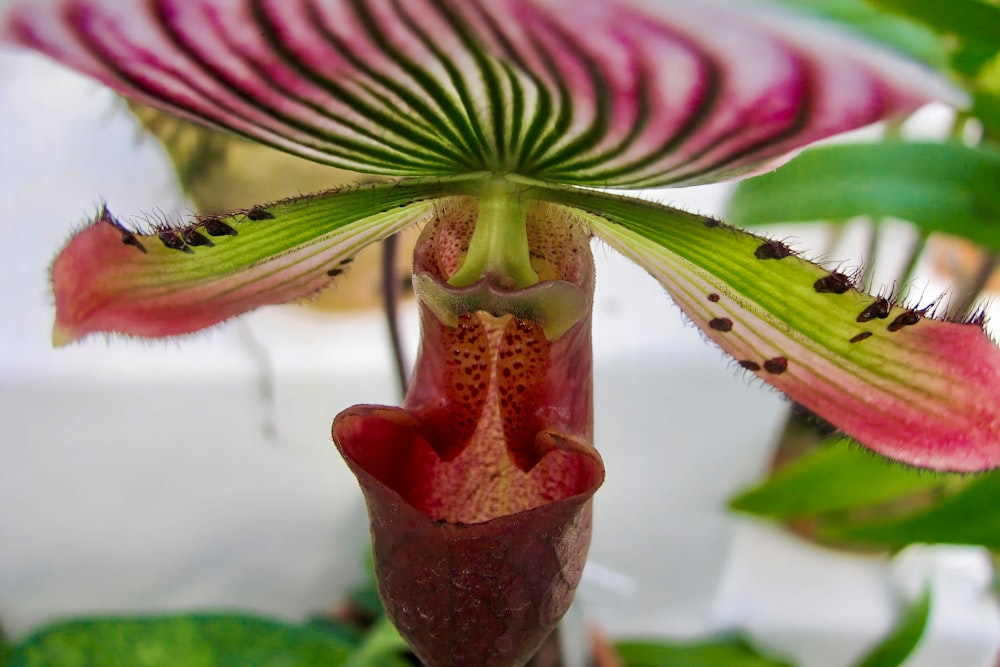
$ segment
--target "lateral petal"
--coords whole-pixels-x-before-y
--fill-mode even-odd
[[[742,366],[878,453],[912,465],[939,470],[977,471],[1000,466],[1000,351],[978,322],[953,322],[933,319],[929,313],[894,303],[889,295],[875,296],[858,291],[848,275],[829,272],[797,256],[781,242],[760,237],[713,220],[657,204],[600,193],[541,187],[531,193],[549,201],[581,208],[595,234],[650,272],[698,327]]]
[[[92,223],[72,238],[51,266],[56,309],[53,339],[56,344],[64,344],[98,331],[149,337],[173,336],[193,332],[260,306],[303,298],[330,284],[359,250],[408,226],[434,217],[435,199],[455,190],[458,184],[432,181],[360,186],[286,200],[225,214],[196,216],[182,227],[161,226],[143,233],[121,223],[104,206]]]

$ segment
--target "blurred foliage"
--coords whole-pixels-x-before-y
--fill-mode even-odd
[[[801,535],[844,547],[897,550],[914,543],[942,543],[976,545],[1000,550],[1000,514],[995,509],[1000,498],[1000,472],[985,473],[977,476],[938,474],[889,462],[852,444],[848,438],[838,437],[780,467],[768,478],[730,501],[733,509],[764,518],[785,521]]]
[[[204,613],[152,616],[99,617],[79,619],[49,625],[11,648],[0,635],[0,667],[410,667],[420,664],[385,615],[379,599],[369,556],[365,582],[350,593],[344,606],[336,614],[319,616],[304,624],[235,613]],[[697,642],[672,642],[664,640],[630,640],[616,643],[610,653],[598,651],[596,667],[793,667],[792,663],[768,656],[742,636],[725,636]],[[854,667],[899,667],[917,644],[928,616],[929,600],[927,594],[903,613],[897,627]],[[559,657],[536,657],[528,667],[561,664]]]
[[[146,616],[99,617],[76,619],[51,625],[11,647],[4,644],[0,635],[0,667],[411,667],[415,662],[405,643],[385,616],[377,595],[369,556],[366,581],[350,594],[344,606],[336,614],[318,616],[303,624],[237,613],[204,613]]]
[[[277,666],[306,667],[343,664],[356,644],[346,631],[338,632],[325,627],[297,626],[250,616],[224,615],[188,615],[182,616],[108,618],[76,620],[48,627],[15,647],[8,662],[10,667],[265,667]]]
[[[943,494],[941,498],[927,507],[898,516],[876,517],[869,520],[833,523],[824,528],[821,535],[827,539],[876,545],[891,549],[900,549],[912,543],[941,543],[979,545],[995,550],[1000,549],[1000,513],[997,508],[1000,497],[1000,472],[995,471],[970,478],[957,492]]]
[[[13,648],[7,639],[3,631],[2,626],[0,626],[0,667],[6,667],[10,661]]]
[[[930,616],[931,602],[931,596],[929,591],[925,591],[921,597],[904,611],[895,629],[857,664],[856,667],[897,667],[903,664],[918,645],[926,627]]]
[[[952,65],[958,73],[972,75],[995,54],[1000,43],[1000,5],[989,0],[867,0],[872,6],[916,20],[939,33],[952,38],[950,42],[953,46]]]
[[[774,519],[842,520],[851,511],[882,507],[903,500],[942,494],[949,483],[961,482],[961,477],[940,475],[890,462],[860,448],[845,437],[835,437],[823,446],[795,459],[758,485],[744,492],[731,501],[731,507],[736,510]]]
[[[791,663],[768,656],[756,648],[751,641],[741,636],[731,636],[698,642],[671,643],[660,640],[646,641],[621,641],[615,645],[622,667],[791,667]],[[853,667],[898,667],[903,664],[917,646],[922,636],[930,615],[930,594],[926,591],[918,600],[905,608],[896,627],[866,655]]]
[[[888,45],[896,50],[933,67],[943,67],[948,63],[948,56],[946,47],[930,28],[911,18],[886,12],[863,0],[785,0],[786,3],[802,11],[837,23],[869,39]]]
[[[250,207],[266,201],[305,194],[359,181],[357,174],[302,159],[222,131],[195,124],[152,108],[131,102],[124,102],[145,130],[162,145],[174,167],[178,181],[185,193],[201,211],[216,211]]]
[[[630,641],[617,643],[616,648],[624,667],[790,667],[789,663],[768,658],[759,653],[747,640],[741,637],[732,637],[705,642],[672,644],[660,641]]]
[[[1000,251],[1000,153],[980,147],[967,146],[956,142],[882,143],[821,146],[808,151],[778,170],[747,181],[738,188],[730,203],[727,221],[745,226],[790,222],[846,220],[857,216],[894,217],[909,221],[927,233],[945,233],[963,237],[991,250]]]

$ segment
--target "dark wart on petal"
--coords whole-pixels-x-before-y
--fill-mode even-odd
[[[888,315],[891,307],[889,301],[885,298],[879,297],[876,301],[863,310],[856,319],[857,322],[867,322],[876,318],[885,319]]]
[[[274,219],[274,215],[262,207],[255,206],[248,211],[246,215],[247,218],[253,221],[260,221],[270,219]]]
[[[203,221],[203,227],[208,234],[216,237],[229,235],[234,236],[239,233],[231,226],[217,218],[208,218]]]
[[[183,251],[189,253],[193,253],[193,251],[185,242],[180,233],[174,230],[164,230],[157,233],[162,244],[168,248]]]
[[[331,277],[335,277],[340,275],[344,273],[344,269],[339,268],[335,268],[327,271],[327,275]]]
[[[123,244],[135,247],[144,253],[148,253],[145,247],[138,239],[135,234],[126,230],[122,230],[122,242]]]
[[[707,299],[711,302],[719,302],[721,298],[719,294],[715,293],[711,293],[707,295]]]
[[[849,341],[851,343],[856,343],[866,339],[872,336],[872,332],[862,332],[852,337]]]
[[[738,362],[741,367],[748,370],[753,371],[758,371],[762,368],[759,364],[751,360],[742,360]]]
[[[708,323],[712,329],[723,332],[729,332],[733,327],[733,322],[728,318],[713,318]]]
[[[754,254],[758,259],[766,260],[769,259],[782,259],[791,255],[791,250],[784,244],[777,241],[770,240],[763,243],[755,249]]]
[[[907,326],[915,325],[921,319],[921,315],[915,311],[909,310],[896,317],[888,326],[888,329],[891,333],[897,331]]]
[[[817,293],[827,293],[842,294],[848,291],[852,286],[850,278],[844,274],[835,272],[814,281],[813,287]]]
[[[779,374],[785,372],[787,369],[788,363],[787,358],[780,356],[766,360],[764,363],[764,369],[773,374]]]
[[[207,246],[211,247],[215,245],[209,238],[202,234],[196,228],[188,228],[181,232],[183,240],[188,244],[192,246]]]

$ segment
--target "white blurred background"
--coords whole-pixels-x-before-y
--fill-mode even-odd
[[[92,216],[103,197],[118,215],[187,210],[159,147],[141,133],[109,92],[32,56],[0,50],[0,623],[14,640],[57,618],[108,612],[239,609],[296,619],[334,607],[345,590],[360,581],[368,534],[361,494],[329,439],[333,415],[353,403],[398,403],[382,316],[376,311],[337,315],[290,307],[264,309],[206,333],[172,342],[90,339],[56,351],[49,344],[52,313],[46,267],[72,230]],[[893,560],[843,555],[808,545],[771,526],[727,514],[725,500],[763,474],[787,406],[779,396],[749,380],[684,321],[656,283],[605,247],[595,247],[599,278],[594,321],[597,440],[609,475],[596,500],[595,537],[576,612],[612,634],[689,638],[723,630],[743,630],[763,645],[802,667],[847,667],[890,630],[901,603],[930,581],[935,595],[930,631],[908,667],[986,667],[994,663],[1000,642],[1000,615],[989,589],[990,567],[978,549],[911,547]],[[725,188],[699,188],[658,194],[659,199],[705,213],[721,214]],[[404,311],[406,340],[416,346],[415,315]]]

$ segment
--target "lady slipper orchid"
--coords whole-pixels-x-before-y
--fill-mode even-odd
[[[817,267],[778,242],[662,205],[592,189],[682,186],[742,177],[772,168],[809,142],[913,110],[933,99],[961,103],[961,96],[927,71],[838,30],[768,4],[697,0],[462,0],[16,0],[0,16],[0,35],[92,76],[132,99],[316,161],[401,180],[334,190],[224,213],[197,215],[180,225],[141,229],[122,223],[106,208],[62,250],[52,266],[58,345],[101,331],[153,337],[188,334],[260,306],[304,297],[330,284],[360,249],[413,225],[424,224],[412,267],[424,340],[403,407],[354,406],[333,421],[333,438],[362,486],[369,508],[379,586],[387,611],[422,660],[431,665],[521,665],[564,613],[579,579],[589,540],[591,499],[605,473],[593,444],[590,327],[594,272],[588,243],[595,235],[649,270],[693,322],[742,366],[885,457],[937,470],[976,471],[1000,465],[1000,356],[979,322],[942,322],[882,295],[863,294],[847,275]]]

